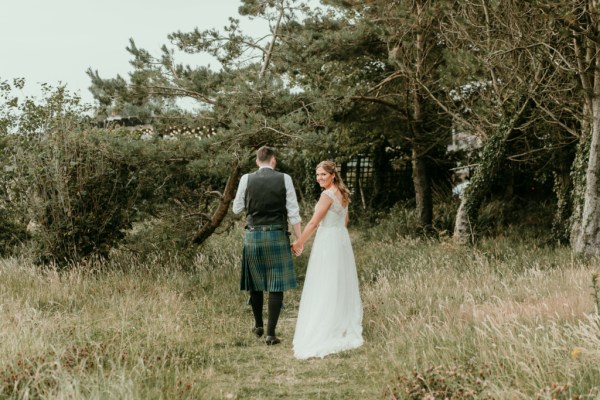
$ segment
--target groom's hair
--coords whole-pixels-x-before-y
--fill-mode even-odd
[[[268,146],[262,146],[257,150],[256,157],[258,161],[262,163],[270,161],[275,155],[276,153],[275,149]]]

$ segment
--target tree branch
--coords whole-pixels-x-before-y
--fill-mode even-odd
[[[173,96],[186,96],[191,97],[212,105],[216,103],[214,100],[207,97],[197,92],[191,90],[178,87],[176,88],[166,86],[148,85],[149,93],[154,95]]]
[[[281,26],[281,21],[284,15],[284,6],[285,5],[281,4],[277,21],[275,27],[273,31],[273,36],[268,49],[265,54],[265,58],[260,70],[259,75],[259,79],[263,78],[270,63],[275,43],[279,34],[280,24]]]
[[[367,101],[384,105],[385,106],[400,112],[404,115],[405,115],[404,110],[399,106],[395,103],[385,100],[379,97],[372,96],[368,96],[356,95],[349,97],[353,100]]]
[[[239,160],[236,159],[233,163],[222,197],[220,199],[218,207],[208,223],[204,224],[196,234],[192,238],[193,243],[198,244],[202,243],[220,226],[228,211],[229,207],[235,196],[235,191],[240,177],[241,169],[239,164]]]

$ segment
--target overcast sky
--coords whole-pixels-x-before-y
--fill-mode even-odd
[[[229,16],[241,19],[244,31],[253,35],[269,32],[264,20],[250,21],[239,17],[237,11],[241,0],[4,0],[2,4],[2,11],[0,15],[0,80],[11,80],[18,77],[26,78],[26,91],[22,94],[39,96],[39,83],[48,83],[56,87],[61,82],[74,92],[79,92],[85,102],[93,102],[88,89],[90,81],[85,71],[89,68],[98,70],[102,78],[111,78],[119,74],[124,77],[131,71],[129,54],[126,50],[130,38],[134,39],[137,46],[158,55],[161,45],[168,44],[167,34],[178,31],[188,32],[197,27],[201,30],[215,28],[221,30],[227,24]],[[198,58],[196,65],[217,65],[211,58]],[[186,63],[193,63],[186,58]]]

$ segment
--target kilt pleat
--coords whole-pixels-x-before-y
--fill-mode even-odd
[[[267,291],[271,292],[284,291],[298,287],[290,246],[289,233],[281,230],[275,231],[252,231],[246,230],[242,257],[241,290],[250,291]]]

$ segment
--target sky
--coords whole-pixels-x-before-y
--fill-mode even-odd
[[[145,49],[158,56],[162,44],[170,45],[166,35],[178,31],[189,32],[197,27],[201,30],[216,28],[222,31],[224,26],[228,25],[228,17],[240,18],[243,31],[256,37],[269,31],[265,20],[250,20],[240,17],[237,11],[241,0],[4,0],[0,20],[0,81],[25,78],[26,86],[21,95],[40,97],[40,83],[47,83],[53,86],[65,84],[70,91],[79,94],[84,102],[93,103],[93,98],[89,92],[90,80],[86,73],[88,67],[98,71],[102,78],[114,78],[119,74],[125,78],[132,69],[129,63],[131,56],[126,50],[130,38],[134,39],[137,47]],[[218,65],[208,55],[183,57],[184,63],[200,65]]]

